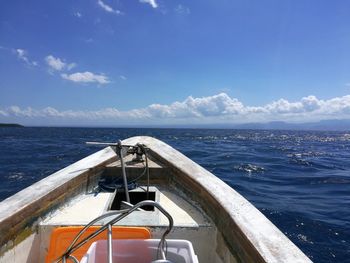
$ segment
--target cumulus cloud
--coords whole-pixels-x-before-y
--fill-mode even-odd
[[[157,8],[158,6],[158,5],[156,1],[157,0],[139,0],[140,3],[146,3],[150,5],[154,8]]]
[[[58,57],[56,59],[53,55],[49,55],[45,57],[45,60],[47,64],[50,68],[50,70],[60,71],[65,70],[70,70],[76,66],[76,63],[66,63]]]
[[[101,0],[98,0],[97,2],[100,7],[104,10],[109,13],[111,13],[119,15],[121,14],[121,11],[113,8],[105,3]]]
[[[67,80],[78,83],[93,83],[106,84],[110,83],[110,82],[107,76],[103,74],[95,74],[91,72],[87,71],[85,72],[77,72],[69,75],[67,74],[61,74],[61,77]]]
[[[220,93],[220,94],[208,97],[198,98],[189,97],[182,102],[175,102],[169,105],[153,104],[147,108],[153,115],[158,117],[177,118],[196,117],[200,118],[216,116],[222,116],[230,114],[234,114],[243,111],[244,105],[235,98],[231,99],[228,95],[224,93]]]
[[[50,55],[45,58],[46,63],[51,67],[51,69],[59,71],[64,69],[66,65],[60,58],[56,58],[51,55]]]
[[[95,111],[74,111],[70,110],[62,111],[49,107],[39,110],[28,107],[23,109],[17,106],[13,106],[5,109],[0,109],[0,117],[2,121],[13,117],[26,118],[40,118],[60,120],[104,121],[109,122],[114,121],[137,122],[142,123],[150,121],[161,123],[168,120],[172,123],[187,123],[194,121],[197,123],[242,123],[252,121],[270,121],[274,120],[295,121],[315,121],[333,118],[341,119],[350,118],[350,95],[340,97],[332,98],[328,100],[321,100],[314,96],[304,97],[298,101],[292,102],[282,99],[272,102],[266,105],[253,107],[245,105],[237,99],[229,97],[226,93],[221,93],[213,96],[199,98],[195,98],[191,96],[182,101],[177,101],[168,105],[162,104],[153,104],[141,109],[134,109],[127,111],[121,111],[116,108],[108,108]],[[108,83],[108,79],[103,75],[95,75],[89,72],[67,75],[63,74],[66,79],[77,82],[97,82],[103,84]]]
[[[22,49],[15,49],[14,51],[16,54],[18,58],[19,59],[25,62],[27,65],[32,66],[38,66],[38,63],[35,61],[31,61],[28,57],[28,52],[26,50]]]
[[[77,66],[76,63],[68,63],[61,59],[52,55],[49,55],[44,58],[46,62],[49,67],[49,73],[53,74],[55,72],[53,71],[60,72],[61,72],[61,77],[64,79],[77,83],[91,83],[106,84],[111,83],[109,79],[106,75],[102,74],[96,74],[89,71],[81,72],[77,72],[70,74],[66,73]]]

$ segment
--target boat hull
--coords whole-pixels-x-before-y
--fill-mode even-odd
[[[159,164],[161,168],[154,172],[151,178],[151,183],[159,184],[164,187],[168,186],[181,194],[184,199],[189,200],[213,222],[213,230],[204,235],[194,236],[194,242],[211,243],[207,246],[197,245],[200,250],[211,250],[211,261],[206,261],[204,256],[200,262],[312,262],[291,241],[256,208],[237,192],[217,177],[170,146],[161,141],[151,137],[138,136],[123,140],[124,144],[133,145],[141,143],[147,146],[150,159]],[[108,147],[44,179],[0,203],[0,231],[7,234],[0,236],[0,262],[35,262],[35,249],[41,249],[42,245],[36,236],[37,230],[41,220],[46,217],[56,208],[75,196],[87,191],[94,186],[101,173],[105,172],[109,165],[118,160],[112,148]],[[18,249],[27,251],[26,255],[14,261],[9,260],[16,257]],[[186,235],[186,230],[182,229],[182,233]],[[179,226],[177,234],[181,233]],[[154,231],[159,231],[155,226]],[[205,241],[205,235],[209,236]]]

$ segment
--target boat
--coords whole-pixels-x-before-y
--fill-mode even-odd
[[[0,262],[179,262],[224,263],[233,262],[311,262],[311,260],[256,208],[236,191],[214,175],[167,144],[155,138],[144,136],[136,136],[114,143],[92,143],[104,145],[104,148],[33,184],[0,203]]]

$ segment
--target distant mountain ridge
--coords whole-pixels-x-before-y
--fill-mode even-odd
[[[282,121],[261,122],[257,122],[236,124],[231,123],[199,124],[172,124],[160,125],[162,124],[154,125],[120,125],[116,126],[112,125],[100,126],[92,126],[88,125],[86,126],[54,125],[50,127],[86,127],[125,128],[174,128],[217,129],[245,129],[268,130],[309,130],[332,131],[350,131],[350,119],[342,120],[338,120],[332,119],[330,120],[323,120],[316,122],[294,123]],[[25,127],[25,126],[15,123],[0,123],[0,127]],[[33,126],[29,125],[29,127],[44,127],[46,126],[36,125]]]
[[[350,130],[350,120],[323,120],[318,122],[296,123],[291,123],[280,121],[276,121],[264,123],[251,123],[236,125],[236,129],[271,129],[294,130],[328,130],[332,131],[339,130]]]
[[[20,124],[12,123],[11,123],[0,123],[0,127],[25,127],[21,125]]]
[[[198,128],[221,129],[246,129],[269,130],[309,130],[332,131],[350,131],[350,119],[345,120],[324,120],[316,122],[294,123],[287,122],[281,121],[261,122],[261,123],[256,122],[252,123],[232,124],[228,123],[206,124],[201,124],[179,125],[158,125],[146,126],[149,128]],[[145,125],[140,127],[146,127]]]

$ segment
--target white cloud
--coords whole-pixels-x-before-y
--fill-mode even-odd
[[[45,60],[48,65],[50,68],[50,70],[62,71],[63,70],[70,70],[76,66],[76,63],[69,63],[69,64],[64,62],[64,61],[57,57],[56,59],[53,55],[49,55],[45,57]]]
[[[77,83],[91,83],[106,84],[110,83],[110,81],[106,75],[102,74],[95,74],[91,72],[88,71],[84,72],[78,72],[70,74],[66,73],[77,66],[77,64],[75,63],[68,63],[61,59],[52,55],[49,55],[44,58],[46,62],[49,67],[49,73],[53,74],[53,71],[57,71],[66,72],[61,74],[61,78]]]
[[[106,84],[110,83],[108,77],[103,74],[95,74],[91,72],[85,71],[87,72],[79,72],[68,75],[69,74],[61,74],[61,77],[65,79],[69,80],[73,82],[82,83],[93,83]]]
[[[74,15],[75,17],[80,18],[82,17],[82,14],[79,12],[75,12]]]
[[[316,98],[317,97],[310,95],[312,96],[305,97],[301,99],[301,103],[304,109],[309,112],[311,111],[315,111],[319,109],[322,105],[322,102]]]
[[[4,116],[8,116],[8,113],[6,111],[2,110],[0,110],[0,117],[1,115]]]
[[[25,60],[27,60],[26,55],[27,52],[25,50],[21,49],[16,49],[17,54],[18,58]]]
[[[120,75],[119,78],[123,80],[127,80],[127,79],[124,75]]]
[[[212,96],[197,98],[189,97],[181,102],[177,101],[167,105],[157,104],[153,104],[141,109],[134,109],[127,111],[121,111],[116,108],[108,108],[95,111],[75,111],[71,110],[61,111],[51,107],[38,110],[29,107],[24,109],[17,106],[13,106],[5,109],[0,109],[0,117],[2,121],[13,117],[22,118],[39,118],[61,120],[61,121],[76,120],[84,121],[114,122],[118,121],[143,123],[147,122],[160,123],[166,122],[177,123],[241,123],[255,121],[270,121],[274,120],[293,121],[315,121],[334,118],[341,119],[350,118],[350,95],[323,100],[318,99],[314,96],[305,97],[298,101],[294,102],[290,102],[284,99],[280,99],[266,105],[254,107],[246,106],[236,98],[230,98],[226,93],[222,93]],[[65,78],[75,82],[96,82],[102,84],[109,83],[108,78],[103,75],[96,75],[89,72],[77,73],[69,75],[63,74]]]
[[[189,8],[180,4],[174,9],[175,13],[176,13],[180,15],[189,15],[191,13]]]
[[[106,4],[101,0],[98,0],[97,2],[100,7],[107,12],[112,13],[119,15],[123,13],[120,10],[114,9],[110,6]]]
[[[51,68],[52,69],[59,71],[63,70],[65,68],[66,64],[66,63],[63,62],[60,58],[56,58],[51,55],[48,55],[45,59],[46,62]]]
[[[235,98],[231,99],[228,95],[224,93],[220,93],[220,94],[208,97],[198,98],[194,98],[191,96],[182,102],[175,102],[170,105],[151,104],[147,109],[154,115],[161,117],[178,118],[195,117],[204,118],[202,117],[222,116],[230,114],[235,114],[243,109],[244,105]]]
[[[150,5],[154,8],[157,8],[158,6],[158,5],[156,1],[157,0],[139,0],[140,3],[146,3]]]
[[[28,57],[28,52],[26,50],[22,49],[17,49],[13,51],[16,53],[16,54],[18,58],[19,59],[25,62],[27,65],[32,66],[38,66],[38,63],[35,61],[31,61]]]

